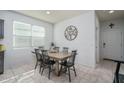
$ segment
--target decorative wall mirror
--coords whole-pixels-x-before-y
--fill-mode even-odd
[[[65,33],[64,34],[66,39],[70,41],[74,40],[77,36],[78,35],[78,31],[76,27],[72,25],[69,26],[65,29]]]

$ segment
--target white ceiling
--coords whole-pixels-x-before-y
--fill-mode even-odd
[[[109,11],[110,10],[97,10],[96,13],[98,16],[101,22],[102,21],[106,21],[120,18],[124,18],[124,10],[114,10],[114,13],[110,14]]]
[[[27,16],[28,16],[42,20],[52,23],[56,23],[67,19],[71,18],[75,16],[77,16],[86,12],[88,12],[88,10],[49,10],[50,12],[49,16],[47,13],[46,15],[46,11],[48,10],[15,10],[13,11]]]

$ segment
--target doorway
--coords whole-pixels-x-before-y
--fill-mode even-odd
[[[107,31],[102,31],[101,34],[101,56],[103,60],[105,58],[119,60],[123,60],[123,53],[122,55],[123,51],[122,53],[123,49],[122,45],[123,41],[123,38],[122,40],[123,36],[123,35],[121,31],[115,30],[105,30]]]

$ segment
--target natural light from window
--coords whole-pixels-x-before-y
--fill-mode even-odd
[[[14,21],[13,24],[13,47],[16,48],[20,48],[31,47],[44,46],[45,42],[45,28],[41,26],[33,25],[21,22]]]

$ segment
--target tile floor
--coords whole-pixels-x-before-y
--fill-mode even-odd
[[[5,73],[1,75],[0,76],[0,82],[3,83],[68,83],[68,75],[66,74],[61,74],[60,78],[53,73],[51,73],[51,79],[49,80],[47,76],[48,76],[48,70],[46,69],[43,74],[42,77],[39,73],[39,69],[34,70],[34,64],[29,64],[31,65],[25,65],[19,68],[15,69],[11,69],[7,71],[5,71]],[[91,68],[81,65],[77,64],[76,67],[77,76],[76,78],[74,74],[73,71],[71,71],[71,75],[72,83],[111,83],[113,80],[113,72],[114,74],[116,64],[112,62],[108,61],[105,61],[98,63],[95,69]]]

